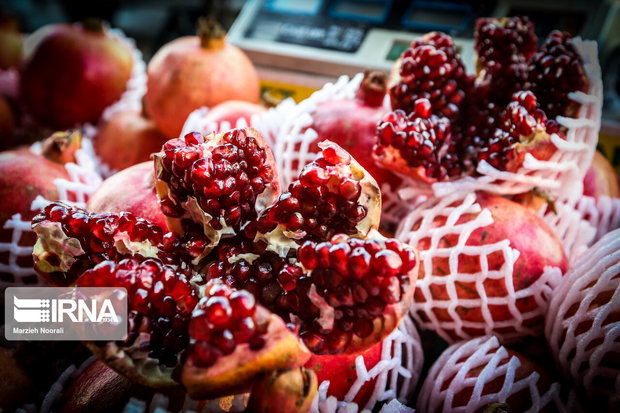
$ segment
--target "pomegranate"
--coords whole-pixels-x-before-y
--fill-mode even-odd
[[[422,206],[405,221],[413,225],[399,228],[397,236],[419,249],[424,263],[421,267],[413,307],[416,318],[424,327],[433,329],[446,340],[451,341],[493,333],[505,341],[537,334],[541,331],[551,288],[548,277],[542,278],[546,267],[557,267],[563,275],[568,269],[568,262],[561,242],[548,224],[528,208],[498,196],[477,192],[475,196],[445,204],[444,209]],[[448,215],[455,208],[462,212]],[[467,208],[478,203],[480,208]],[[431,214],[422,220],[421,214]],[[515,260],[514,252],[519,253]]]
[[[147,92],[145,96],[145,103],[149,115],[168,138],[177,138],[188,115],[194,110],[204,106],[211,107],[228,100],[241,100],[258,103],[260,91],[258,77],[255,68],[245,54],[238,48],[226,42],[224,30],[213,20],[200,19],[198,35],[179,38],[163,46],[152,58],[147,68]]]
[[[110,212],[114,213],[129,212],[139,218],[143,218],[160,227],[165,231],[168,231],[166,220],[159,207],[159,200],[156,194],[153,161],[140,163],[116,173],[104,181],[90,197],[86,209],[96,213]],[[131,190],[123,190],[123,188],[131,188]]]
[[[281,195],[275,203],[264,210],[257,219],[245,228],[245,234],[250,238],[263,239],[268,242],[268,249],[286,255],[287,248],[296,248],[303,240],[308,239],[319,241],[326,240],[336,233],[356,234],[363,237],[372,229],[378,228],[381,210],[381,197],[376,181],[344,150],[337,145],[328,141],[324,141],[318,145],[321,150],[316,160],[306,165],[301,172],[298,179],[289,184],[289,191]]]
[[[144,117],[139,112],[131,111],[124,111],[116,114],[100,126],[94,140],[95,151],[103,163],[113,170],[121,170],[141,162],[148,161],[153,153],[158,152],[167,139],[159,131],[153,121]]]
[[[424,382],[417,401],[417,410],[425,412],[495,412],[499,410],[486,410],[491,404],[498,403],[506,404],[508,412],[520,412],[563,411],[564,407],[559,399],[559,383],[553,383],[549,372],[524,356],[500,345],[496,337],[489,336],[456,343],[445,350],[432,366]]]
[[[12,68],[18,68],[22,60],[23,50],[23,37],[19,29],[19,25],[16,19],[3,14],[0,18],[0,70],[6,70]]]
[[[25,47],[26,52],[20,75],[20,99],[29,113],[40,122],[57,129],[61,129],[88,122],[95,124],[106,107],[117,101],[125,90],[130,77],[133,64],[131,51],[118,40],[110,35],[100,22],[90,20],[82,24],[55,24],[41,28],[27,39]]]
[[[620,334],[620,228],[608,233],[580,256],[555,290],[547,315],[545,333],[553,358],[565,377],[574,384],[580,396],[584,397],[593,411],[616,411],[620,406],[619,384],[620,380]]]
[[[486,97],[497,103],[504,105],[509,102],[513,93],[522,90],[527,79],[528,59],[536,52],[537,38],[534,32],[534,25],[527,17],[521,16],[513,17],[489,18],[481,18],[476,21],[475,30],[475,40],[477,83],[484,85]]]
[[[296,413],[294,412],[304,413],[309,411],[313,400],[317,392],[317,378],[315,373],[311,370],[300,367],[300,368],[278,372],[272,372],[263,377],[254,384],[250,398],[248,402],[248,410],[257,413]]]
[[[586,92],[589,87],[589,80],[584,68],[584,62],[579,52],[573,44],[571,36],[567,33],[555,30],[551,33],[539,49],[529,60],[528,84],[526,86],[535,94],[547,116],[551,119],[555,119],[557,115],[574,117],[580,105],[569,98],[569,92],[580,91]]]
[[[247,125],[251,125],[251,120],[253,116],[263,113],[266,109],[263,105],[251,102],[240,100],[227,100],[210,108],[207,114],[202,121],[206,125],[221,125],[225,122],[229,124],[232,128],[236,128],[238,120],[244,119]],[[207,130],[205,134],[213,132],[224,132],[224,130]]]
[[[620,197],[620,189],[617,176],[612,166],[601,152],[595,151],[591,166],[588,169],[584,177],[583,185],[584,185],[583,195],[597,198],[602,195],[610,197]]]
[[[58,133],[48,138],[46,142],[46,149],[42,155],[36,154],[26,148],[8,151],[0,153],[0,196],[4,200],[0,209],[0,242],[11,243],[13,234],[12,228],[5,228],[5,223],[16,214],[20,214],[22,220],[30,220],[37,213],[31,209],[32,202],[39,195],[49,200],[57,200],[59,196],[55,181],[57,179],[70,179],[67,171],[63,165],[63,161],[72,160],[75,151],[81,139],[80,134]],[[29,231],[24,231],[17,244],[25,247],[34,246],[36,239],[35,234]],[[32,256],[19,256],[16,263],[19,267],[32,268]],[[14,281],[15,274],[8,270],[0,273],[1,280],[9,283]],[[0,256],[0,262],[5,265],[9,264],[9,252],[3,252]],[[25,282],[36,282],[36,276],[21,278]]]
[[[176,371],[182,370],[181,379],[190,396],[197,398],[216,397],[247,390],[256,376],[266,371],[286,368],[305,363],[308,352],[280,318],[257,304],[248,292],[233,290],[215,279],[199,290],[189,280],[201,280],[188,264],[187,245],[170,233],[164,235],[160,228],[127,212],[119,214],[94,214],[59,203],[52,203],[33,220],[33,228],[39,237],[34,249],[35,269],[55,285],[65,285],[76,281],[80,287],[124,287],[128,293],[128,334],[124,341],[89,343],[89,348],[110,366],[138,383],[153,387],[170,387],[178,385]]]
[[[393,67],[389,83],[389,91],[393,110],[401,109],[407,114],[413,111],[417,99],[424,98],[430,100],[434,114],[453,120],[458,117],[460,108],[473,84],[473,78],[466,74],[464,65],[457,54],[456,48],[450,36],[439,32],[432,32],[424,35],[413,42],[410,48],[404,51]]]
[[[419,182],[430,184],[435,182],[458,178],[473,173],[478,162],[484,160],[497,169],[515,172],[520,168],[527,152],[541,160],[548,160],[555,151],[555,147],[551,142],[551,134],[560,132],[558,122],[548,119],[538,105],[536,98],[531,92],[519,91],[513,95],[512,100],[499,114],[497,120],[487,117],[495,112],[495,105],[490,105],[471,120],[486,118],[486,125],[470,127],[459,123],[453,134],[448,118],[433,115],[430,102],[426,99],[417,99],[414,111],[407,116],[399,109],[385,116],[377,128],[378,142],[374,149],[374,156],[378,161]],[[489,136],[478,136],[481,131],[493,134]]]
[[[385,183],[389,184],[391,190],[395,191],[400,185],[401,179],[383,166],[377,164],[372,157],[372,149],[377,139],[375,135],[377,123],[381,120],[386,111],[384,100],[386,93],[386,77],[383,72],[367,71],[353,99],[331,100],[319,104],[311,114],[313,121],[310,127],[316,131],[318,135],[314,142],[310,143],[309,152],[320,152],[318,144],[325,139],[335,142],[350,153],[357,162],[376,180],[380,187]],[[382,192],[384,200],[388,197],[393,196],[392,192],[388,193]]]
[[[256,214],[274,201],[280,193],[278,177],[273,156],[269,147],[258,131],[249,129],[235,129],[227,132],[205,137],[195,132],[187,134],[184,138],[173,139],[165,143],[162,152],[155,154],[155,167],[160,204],[169,226],[176,233],[185,233],[192,224],[200,226],[207,238],[204,243],[204,253],[199,253],[196,258],[196,263],[214,247],[219,243],[220,238],[233,236],[239,233],[242,226],[254,218]]]
[[[358,374],[356,368],[356,360],[359,356],[363,357],[363,362],[367,370],[369,370],[381,361],[381,356],[383,345],[382,341],[359,353],[331,355],[313,355],[304,367],[312,370],[316,373],[319,383],[329,380],[328,396],[335,396],[338,400],[344,400],[352,385],[358,379]],[[366,405],[374,390],[376,382],[376,377],[366,382],[365,382],[352,401],[362,407]]]

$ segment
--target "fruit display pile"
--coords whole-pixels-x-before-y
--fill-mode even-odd
[[[251,62],[212,20],[200,21],[198,35],[174,40],[160,49],[147,66],[129,39],[97,22],[48,26],[27,37],[23,60],[3,67],[2,77],[19,76],[19,87],[6,91],[11,140],[51,135],[46,140],[0,153],[0,286],[122,287],[128,294],[127,336],[122,340],[62,343],[2,342],[0,377],[11,386],[0,390],[0,407],[5,410],[61,411],[394,412],[459,412],[618,411],[620,405],[620,192],[613,168],[595,151],[603,98],[595,44],[555,31],[539,40],[528,17],[480,18],[475,25],[476,72],[468,74],[451,37],[434,31],[414,39],[388,74],[372,70],[329,84],[301,103],[286,99],[270,110],[259,104],[259,79]]]

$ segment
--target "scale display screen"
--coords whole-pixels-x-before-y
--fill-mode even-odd
[[[392,1],[366,1],[340,0],[331,5],[329,13],[331,17],[337,18],[361,21],[367,21],[375,23],[382,23],[385,21],[391,6]]]
[[[319,11],[324,0],[306,0],[302,1],[296,0],[268,0],[265,4],[266,9],[274,12],[288,14],[295,14],[316,15]]]

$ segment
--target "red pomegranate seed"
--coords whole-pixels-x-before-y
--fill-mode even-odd
[[[199,341],[194,344],[193,349],[193,353],[196,364],[202,367],[208,367],[212,366],[216,362],[219,355],[217,350],[211,345],[204,341]]]
[[[237,318],[251,317],[254,313],[256,309],[256,304],[254,296],[248,292],[243,290],[239,290],[232,293],[229,298],[230,306],[231,306],[234,317]]]
[[[345,151],[341,148],[337,146],[333,145],[329,145],[322,149],[322,155],[325,160],[332,165],[342,164],[346,165],[350,164],[351,156]]]
[[[198,145],[204,143],[204,138],[201,133],[197,132],[190,132],[184,136],[184,138],[186,145]]]
[[[232,315],[232,311],[231,307],[227,298],[220,296],[211,296],[208,300],[205,307],[205,313],[209,321],[217,328],[221,328],[226,327],[229,323]]]
[[[227,355],[232,353],[235,349],[236,345],[235,339],[231,331],[227,329],[216,332],[212,337],[211,342],[221,351],[223,355]]]

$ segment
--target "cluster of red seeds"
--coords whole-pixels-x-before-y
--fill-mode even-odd
[[[576,91],[586,91],[589,85],[588,79],[585,72],[583,58],[572,43],[571,37],[567,32],[554,31],[548,37],[537,53],[532,56],[529,63],[528,87],[534,92],[547,116],[554,119],[559,115],[566,115],[566,110],[573,102],[568,96],[569,92]]]
[[[294,289],[288,292],[297,296],[298,307],[305,310],[294,314],[301,320],[300,335],[310,350],[316,353],[339,353],[345,349],[354,334],[362,339],[373,333],[373,320],[381,317],[387,305],[399,302],[410,286],[408,273],[416,264],[416,258],[412,249],[393,239],[385,240],[351,238],[343,234],[337,234],[329,241],[317,243],[312,241],[305,242],[300,249],[298,255],[299,263],[310,273],[298,279]],[[319,324],[320,308],[311,298],[312,293],[310,289],[313,284],[316,288],[316,292],[334,309],[334,323],[331,329]]]
[[[185,212],[182,204],[191,195],[196,197],[202,209],[213,217],[210,224],[216,230],[223,228],[219,218],[223,217],[226,224],[237,229],[243,222],[254,217],[255,213],[254,205],[257,197],[273,179],[274,174],[271,166],[267,164],[265,151],[254,137],[247,135],[245,130],[235,129],[225,133],[217,145],[206,150],[205,137],[196,132],[188,134],[182,139],[172,139],[164,144],[162,160],[163,170],[159,177],[169,185],[171,191],[168,197],[160,201],[161,207],[164,214],[171,217],[181,217]]]
[[[204,367],[208,367],[214,364],[219,357],[232,353],[238,345],[248,343],[250,349],[256,351],[264,347],[265,341],[266,325],[260,325],[255,322],[256,302],[254,296],[245,290],[235,290],[218,281],[211,281],[206,286],[205,297],[201,299],[193,313],[189,326],[190,337],[195,340],[190,356],[197,365]]]
[[[503,104],[508,101],[514,92],[522,89],[527,79],[528,59],[535,53],[537,45],[537,38],[534,32],[534,24],[526,17],[517,16],[509,18],[482,18],[477,20],[475,34],[475,47],[477,54],[479,67],[484,70],[485,79],[482,83],[490,99]]]
[[[494,134],[480,151],[479,156],[479,160],[485,160],[495,167],[499,169],[503,168],[505,160],[510,158],[514,152],[515,145],[520,142],[521,136],[529,136],[536,132],[536,128],[541,128],[550,134],[559,132],[559,126],[557,122],[553,120],[548,120],[544,112],[537,103],[536,95],[529,91],[521,91],[514,94],[511,101],[502,113],[500,118],[499,127],[494,130]]]
[[[356,232],[356,225],[365,218],[368,212],[366,207],[358,203],[361,192],[361,184],[354,179],[348,167],[351,163],[351,156],[340,148],[333,145],[327,145],[316,160],[306,165],[302,171],[298,179],[290,184],[287,192],[281,195],[273,205],[263,211],[257,221],[252,223],[245,228],[247,238],[253,239],[257,231],[264,234],[268,233],[274,230],[278,224],[282,224],[290,231],[302,231],[306,233],[305,239],[323,240],[338,232],[351,234]]]
[[[401,109],[408,113],[413,112],[416,99],[425,98],[431,102],[434,113],[452,120],[458,116],[459,109],[472,82],[471,78],[466,75],[464,66],[457,54],[456,49],[450,37],[442,33],[434,32],[425,35],[413,42],[411,47],[402,53],[402,61],[399,72],[401,80],[390,88],[390,93],[393,109]]]
[[[380,158],[386,146],[391,146],[397,149],[404,160],[412,167],[423,167],[427,176],[441,180],[449,176],[457,176],[463,173],[464,167],[462,163],[452,147],[454,143],[452,138],[450,121],[446,118],[432,114],[431,103],[426,99],[419,99],[415,102],[414,111],[408,115],[403,111],[399,109],[386,115],[382,121],[377,126],[378,144],[375,148],[376,153]]]
[[[177,365],[178,355],[187,345],[189,341],[187,330],[191,313],[198,301],[196,293],[185,276],[177,272],[175,268],[163,264],[159,259],[132,257],[123,259],[118,262],[110,261],[103,261],[93,268],[86,271],[76,284],[83,287],[123,287],[127,290],[130,319],[127,339],[121,344],[128,346],[133,344],[145,319],[148,320],[149,344],[149,357],[159,359],[160,363],[171,367]]]
[[[53,222],[60,223],[62,230],[66,236],[78,239],[82,248],[86,253],[76,258],[76,261],[66,273],[56,272],[50,274],[51,280],[57,285],[68,285],[74,282],[84,271],[105,260],[119,260],[122,253],[115,247],[115,237],[121,233],[126,233],[132,242],[147,242],[158,247],[158,258],[164,263],[177,266],[181,264],[180,254],[173,245],[179,242],[172,233],[164,234],[160,227],[126,212],[118,214],[106,213],[98,214],[90,213],[82,209],[69,206],[60,202],[55,202],[50,204],[32,220],[33,228],[46,222]],[[55,266],[60,263],[59,258],[50,253],[46,256],[46,260]],[[184,272],[190,271],[188,267],[184,266],[178,270]],[[54,262],[55,257],[59,262]]]

